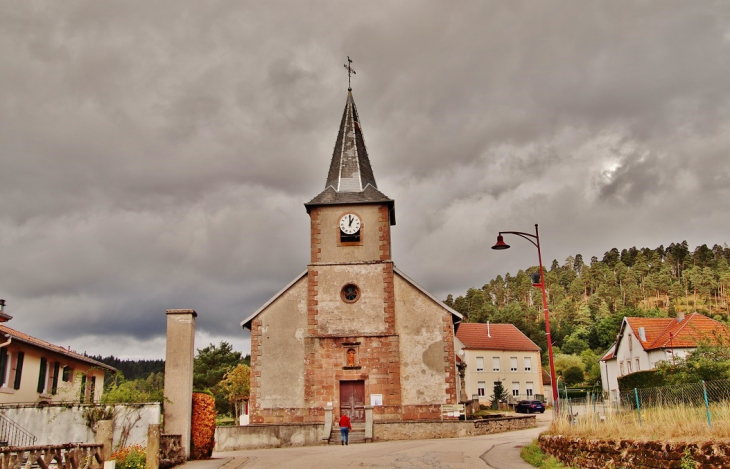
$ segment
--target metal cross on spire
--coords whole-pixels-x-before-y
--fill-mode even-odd
[[[351,84],[351,75],[356,73],[354,69],[352,69],[351,64],[353,61],[348,57],[347,56],[348,64],[343,65],[348,71],[348,91],[352,91]]]

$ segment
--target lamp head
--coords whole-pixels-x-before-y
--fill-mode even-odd
[[[511,247],[509,245],[504,242],[502,234],[498,235],[496,244],[492,247],[492,249],[497,250],[503,250],[508,249]]]
[[[533,286],[541,286],[541,275],[539,272],[535,272],[535,273],[530,274]]]

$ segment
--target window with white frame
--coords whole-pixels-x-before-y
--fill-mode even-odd
[[[511,357],[510,360],[510,370],[514,372],[516,372],[518,369],[518,364],[517,357]]]
[[[478,396],[485,396],[486,384],[486,382],[484,381],[478,381],[477,386],[477,392]]]
[[[627,360],[627,367],[628,373],[632,373],[632,364],[630,360]]]
[[[524,370],[527,371],[531,371],[531,357],[524,357]]]
[[[479,372],[483,372],[484,370],[484,357],[476,357],[476,371]]]
[[[493,357],[493,371],[500,371],[500,357]]]
[[[518,397],[520,394],[520,383],[518,382],[512,382],[512,396],[514,397]]]
[[[527,383],[526,381],[526,396],[529,398],[533,397],[533,382],[528,381]]]
[[[624,363],[622,360],[620,363],[620,375],[624,376]]]
[[[636,358],[636,367],[637,371],[640,371],[640,359],[638,358]]]

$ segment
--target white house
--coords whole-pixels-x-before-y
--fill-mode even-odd
[[[115,368],[99,362],[63,347],[52,344],[6,326],[4,323],[13,318],[4,312],[4,300],[0,300],[0,405],[24,403],[55,402],[98,402],[102,397],[105,372],[116,372]]]
[[[686,317],[680,312],[677,318],[648,318],[628,317],[624,318],[616,341],[600,360],[601,374],[604,391],[610,394],[610,400],[617,400],[619,392],[618,378],[631,373],[653,369],[657,362],[685,356],[696,348],[701,339],[711,340],[714,333],[719,331],[724,334],[729,332],[724,324],[698,313],[694,313]]]
[[[464,378],[466,393],[469,398],[474,398],[485,404],[490,402],[495,381],[502,381],[504,389],[516,400],[534,398],[536,394],[545,395],[542,379],[540,348],[512,324],[461,323],[455,336],[464,347],[458,352],[462,362],[466,364]]]

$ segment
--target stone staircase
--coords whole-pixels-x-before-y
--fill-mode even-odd
[[[352,429],[349,434],[349,444],[361,444],[365,443],[365,423],[352,423]],[[340,445],[341,443],[340,427],[335,425],[332,430],[330,436],[329,441],[329,445]]]

